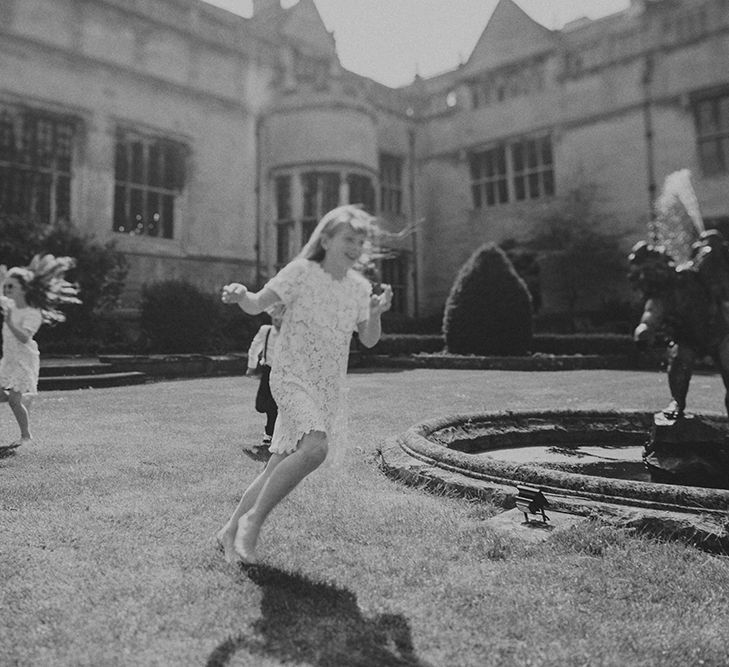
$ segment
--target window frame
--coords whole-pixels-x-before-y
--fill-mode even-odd
[[[470,185],[473,209],[482,210],[510,204],[547,199],[555,195],[556,187],[553,139],[552,134],[539,134],[495,143],[469,152],[468,156],[470,175]]]
[[[189,147],[185,144],[162,135],[146,133],[129,127],[119,126],[116,130],[114,148],[114,196],[112,222],[112,230],[117,233],[167,240],[175,239],[176,212],[187,183]],[[138,222],[132,225],[134,218]]]
[[[272,217],[272,247],[274,267],[280,268],[292,260],[307,241],[319,221],[329,210],[346,203],[363,203],[367,208],[368,202],[352,201],[351,185],[362,180],[361,186],[368,191],[372,209],[367,211],[373,213],[377,204],[376,197],[377,176],[362,167],[323,163],[321,164],[275,169],[269,175]],[[281,211],[281,197],[288,198],[289,216]],[[281,190],[283,182],[289,183],[289,194],[284,197]],[[368,185],[363,184],[366,178]]]
[[[11,215],[35,217],[48,224],[71,219],[75,156],[78,149],[81,121],[76,116],[10,103],[0,103],[0,209]]]
[[[377,206],[375,190],[375,185],[372,178],[368,175],[357,172],[349,172],[346,176],[346,180],[348,188],[348,195],[349,203],[362,205],[363,209],[370,214],[374,216]]]
[[[381,213],[399,216],[403,214],[404,185],[403,180],[405,159],[401,156],[382,152],[379,157],[380,198],[379,209]]]
[[[294,246],[293,239],[296,228],[293,210],[293,176],[287,173],[274,176],[273,180],[274,186],[276,245],[275,255],[277,266],[285,265],[292,253]]]
[[[692,102],[696,135],[696,143],[697,159],[703,176],[710,178],[723,176],[729,173],[729,89],[723,88],[694,97]],[[706,152],[705,147],[712,147],[713,156]]]
[[[483,150],[471,153],[469,157],[470,165],[472,200],[476,209],[493,207],[499,204],[509,203],[508,180],[508,170],[506,144],[497,144]]]

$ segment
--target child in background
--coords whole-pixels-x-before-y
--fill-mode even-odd
[[[375,232],[374,218],[352,204],[336,208],[322,218],[298,257],[288,264],[258,292],[253,293],[240,283],[224,286],[222,298],[225,303],[236,303],[248,314],[257,314],[279,302],[284,303],[285,311],[276,347],[276,361],[270,376],[271,390],[280,410],[270,447],[271,456],[264,470],[247,489],[233,513],[216,536],[228,562],[238,559],[246,563],[255,562],[255,550],[260,530],[269,513],[309,474],[323,462],[327,454],[333,425],[341,411],[350,342],[353,331],[358,331],[360,342],[367,347],[375,346],[381,335],[380,315],[390,307],[393,290],[385,285],[381,294],[373,296],[370,283],[353,268],[362,256],[368,235]]]
[[[252,341],[249,349],[246,375],[255,375],[258,371],[260,375],[260,380],[255,402],[256,411],[266,414],[267,418],[261,447],[267,450],[270,445],[278,412],[278,407],[272,395],[269,381],[271,368],[275,359],[275,346],[282,320],[284,309],[283,304],[278,303],[267,310],[271,318],[271,324],[265,324],[261,326]]]
[[[81,303],[76,296],[78,289],[63,278],[65,272],[74,265],[72,258],[47,256],[35,256],[28,267],[14,267],[9,270],[0,265],[0,281],[2,285],[2,295],[0,301],[3,317],[3,333],[2,356],[0,360],[0,402],[8,402],[20,429],[20,438],[3,449],[11,449],[33,442],[29,420],[29,412],[32,399],[37,393],[40,359],[37,343],[33,338],[43,322],[63,321],[65,317],[56,307],[64,303]]]

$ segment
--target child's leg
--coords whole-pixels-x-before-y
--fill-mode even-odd
[[[296,450],[278,462],[263,482],[252,506],[240,516],[234,543],[235,550],[245,562],[253,562],[255,558],[255,547],[261,527],[271,510],[310,473],[320,466],[326,457],[328,448],[326,433],[315,431],[304,436],[300,441]]]
[[[32,440],[32,437],[29,426],[29,411],[24,402],[22,393],[12,390],[8,390],[8,402],[19,426],[21,433],[21,437],[17,444],[26,444]]]
[[[264,484],[278,464],[286,458],[284,455],[274,454],[269,460],[263,472],[258,475],[244,493],[232,515],[216,536],[218,542],[222,547],[225,553],[225,557],[228,562],[233,562],[235,558],[234,540],[238,527],[238,521],[242,515],[249,511],[255,502]]]

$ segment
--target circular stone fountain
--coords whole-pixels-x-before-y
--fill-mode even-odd
[[[584,515],[596,513],[636,519],[636,509],[643,518],[661,516],[682,524],[689,520],[694,526],[687,531],[695,536],[697,522],[705,526],[705,535],[728,545],[729,490],[652,482],[642,458],[643,448],[650,437],[654,414],[645,412],[544,411],[540,412],[515,412],[451,416],[418,424],[390,440],[381,452],[380,463],[384,471],[404,481],[490,499],[506,508],[513,507],[518,485],[528,484],[542,489],[554,510]],[[700,415],[705,420],[729,433],[729,422],[719,415]]]

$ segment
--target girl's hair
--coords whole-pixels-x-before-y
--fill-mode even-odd
[[[343,224],[347,224],[356,232],[371,236],[377,229],[376,218],[365,212],[359,204],[350,204],[338,207],[325,214],[319,222],[306,243],[297,257],[319,262],[323,260],[326,253],[322,243],[322,237],[332,238]]]
[[[32,292],[29,288],[34,276],[30,270],[22,267],[14,267],[9,269],[5,275],[5,279],[10,278],[15,279],[21,287],[24,293],[28,305],[37,306]]]
[[[4,266],[0,266],[0,280],[11,278],[17,280],[24,292],[25,298],[29,306],[40,309],[44,322],[48,323],[61,322],[66,320],[64,313],[59,310],[59,306],[67,304],[78,304],[82,302],[77,297],[79,290],[77,285],[69,282],[65,278],[65,273],[75,266],[75,260],[70,257],[58,257],[48,254],[43,256],[35,255],[27,267],[13,267],[8,270]]]

